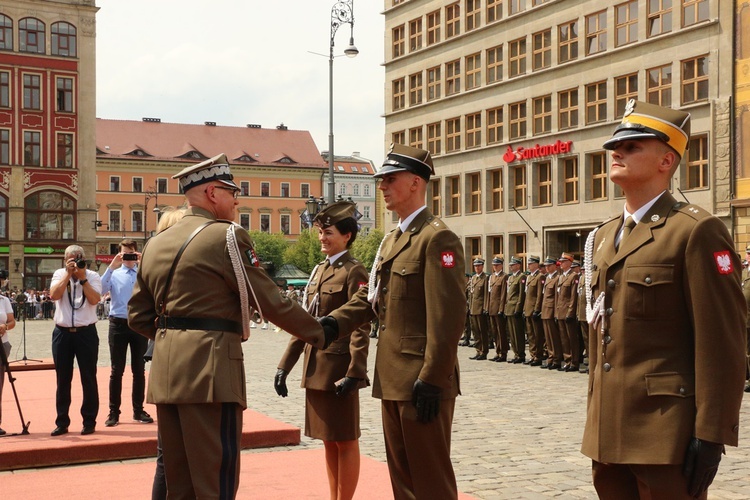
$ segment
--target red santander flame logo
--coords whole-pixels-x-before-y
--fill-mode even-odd
[[[557,140],[555,143],[544,145],[537,144],[533,147],[529,148],[519,147],[514,151],[509,145],[506,151],[503,155],[503,159],[507,164],[516,161],[538,158],[547,156],[567,153],[572,150],[572,141],[564,141]]]

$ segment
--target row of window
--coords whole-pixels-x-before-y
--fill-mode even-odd
[[[159,194],[168,194],[168,178],[157,178],[153,187],[149,188]],[[121,192],[123,187],[120,176],[109,176],[109,192]],[[130,192],[135,193],[145,193],[143,179],[142,177],[132,177],[131,184],[132,188]],[[265,197],[271,197],[271,183],[264,181],[260,183],[260,190],[258,196]],[[279,193],[277,196],[287,198],[291,197],[290,183],[281,181]],[[240,196],[250,196],[250,181],[239,181]],[[308,198],[310,195],[310,184],[301,182],[299,198]],[[176,194],[182,194],[183,192],[181,185],[175,181],[177,188]]]
[[[524,139],[530,134],[534,136],[610,121],[623,117],[626,104],[630,99],[641,99],[660,106],[673,107],[673,65],[680,64],[680,105],[688,105],[708,100],[709,93],[708,55],[701,55],[696,57],[584,85],[516,102],[439,121],[392,133],[392,142],[427,149],[434,155]]]
[[[286,235],[291,234],[291,214],[280,214],[278,218],[278,226],[272,223],[272,214],[266,213],[260,213],[256,223],[257,227],[251,227],[251,213],[239,213],[239,224],[246,230],[256,229],[265,232],[279,232]],[[129,231],[137,233],[143,232],[147,230],[144,225],[144,212],[141,210],[132,210],[130,214],[130,229],[127,228],[123,219],[122,211],[118,209],[108,209],[107,227],[106,230],[110,232],[125,232]]]
[[[18,21],[17,41],[18,51],[35,54],[46,54],[48,50],[52,56],[77,57],[77,30],[75,26],[66,22],[54,22],[50,28],[50,46],[47,48],[46,24],[41,20],[31,17],[26,17]],[[0,13],[0,50],[14,50],[15,44],[15,33],[13,20],[9,17]]]
[[[75,168],[75,141],[74,134],[55,132],[56,142],[56,155],[54,161],[54,165],[59,168]],[[42,166],[42,134],[40,131],[26,130],[23,133],[23,166]],[[0,165],[9,165],[15,161],[12,154],[11,141],[11,131],[8,129],[0,129]]]
[[[558,25],[556,32],[549,28],[530,35],[530,43],[527,35],[467,56],[394,80],[392,84],[392,110],[396,111],[406,107],[406,88],[408,82],[409,94],[408,105],[412,106],[435,100],[457,94],[463,90],[467,91],[507,79],[525,75],[530,61],[533,72],[578,59],[580,42],[585,43],[585,55],[592,55],[607,50],[607,9],[584,17],[585,37],[579,37],[579,20],[573,20]],[[615,6],[615,47],[620,47],[638,41],[638,0],[631,0]],[[671,20],[672,0],[648,0],[647,36],[660,35],[671,31]],[[708,0],[682,0],[684,26],[708,20]],[[554,61],[552,48],[555,44],[557,48]],[[393,30],[403,30],[403,26]]]
[[[43,110],[45,103],[43,98],[46,94],[43,87],[44,77],[43,73],[37,73],[24,71],[21,76],[22,106],[23,110],[39,111]],[[66,76],[55,76],[55,111],[63,113],[75,113],[75,78]],[[15,86],[8,71],[0,70],[0,108],[12,108],[18,97],[14,94]]]
[[[588,201],[601,201],[609,199],[608,185],[608,152],[600,151],[584,155],[584,172],[580,172],[578,155],[568,156],[534,162],[530,164],[510,164],[507,169],[500,168],[490,169],[484,172],[471,172],[463,175],[463,183],[460,175],[431,179],[428,193],[428,204],[435,215],[455,216],[505,210],[505,184],[509,185],[508,202],[513,208],[519,209],[531,207],[550,207],[554,205],[578,203],[581,198],[581,186],[584,190],[583,200]],[[706,189],[709,185],[708,136],[699,134],[690,140],[688,151],[681,166],[681,185],[683,190]],[[623,196],[621,189],[615,185],[614,197],[618,198]]]

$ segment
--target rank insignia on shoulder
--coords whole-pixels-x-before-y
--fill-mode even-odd
[[[714,257],[717,267],[718,272],[721,274],[731,274],[734,270],[733,263],[729,251],[723,251],[719,252],[715,252]]]
[[[453,251],[446,251],[441,254],[442,267],[447,268],[451,268],[455,267],[455,255]]]

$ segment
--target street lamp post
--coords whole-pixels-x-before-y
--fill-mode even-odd
[[[329,54],[329,149],[328,153],[329,157],[329,170],[328,197],[329,203],[333,203],[335,199],[334,158],[333,110],[333,75],[334,43],[335,35],[339,27],[344,24],[349,24],[351,28],[349,46],[345,49],[344,54],[348,57],[353,58],[358,54],[358,50],[354,44],[353,35],[354,18],[353,11],[353,4],[354,0],[342,0],[335,3],[331,11],[330,47]]]
[[[148,204],[152,197],[155,201],[153,212],[157,214],[157,224],[158,222],[158,215],[159,211],[158,204],[158,190],[152,187],[146,190],[144,194],[144,215],[143,219],[144,233],[144,246],[148,238],[147,222],[148,216]]]

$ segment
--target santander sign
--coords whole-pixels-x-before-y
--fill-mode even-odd
[[[529,148],[519,147],[514,151],[509,145],[506,151],[503,155],[503,159],[506,163],[510,163],[522,160],[538,158],[553,155],[571,152],[573,141],[564,141],[557,140],[555,143],[544,145],[537,144],[533,147]]]

